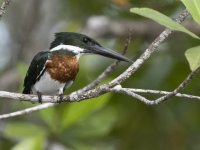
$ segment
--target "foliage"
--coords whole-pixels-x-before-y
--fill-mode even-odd
[[[191,70],[196,70],[200,65],[200,55],[198,55],[200,52],[200,46],[196,46],[198,47],[193,47],[189,49],[185,52],[185,55],[190,65]]]
[[[200,39],[199,38],[199,37],[185,28],[185,27],[178,23],[174,21],[170,18],[160,13],[159,12],[152,9],[146,8],[132,8],[130,11],[134,13],[138,14],[151,19],[168,28],[173,30],[180,31],[186,33],[194,38]]]
[[[181,0],[185,6],[192,16],[195,21],[200,24],[200,4],[198,0]]]
[[[176,31],[180,31],[185,33],[191,36],[191,37],[199,39],[199,37],[185,28],[183,25],[179,24],[163,14],[159,13],[159,12],[152,9],[146,8],[132,8],[130,11],[132,12],[151,19],[164,26],[168,28]],[[191,48],[187,50],[186,51],[186,56],[188,61],[190,65],[191,70],[193,70],[197,69],[200,65],[200,58],[199,60],[200,55],[199,50],[199,46]],[[198,0],[182,0],[183,3],[186,7],[196,22],[200,24],[200,2],[199,4]]]

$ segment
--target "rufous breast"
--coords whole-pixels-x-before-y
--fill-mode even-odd
[[[71,55],[52,55],[47,61],[45,65],[46,69],[46,71],[50,74],[51,78],[52,78],[62,83],[65,83],[71,80],[75,80],[77,74],[79,70],[79,66],[78,61],[76,57]]]

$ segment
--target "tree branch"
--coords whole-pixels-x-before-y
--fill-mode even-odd
[[[153,101],[146,98],[138,94],[135,93],[155,94],[169,95],[173,92],[163,91],[154,90],[144,89],[137,89],[127,88],[123,88],[119,85],[111,89],[109,89],[109,92],[122,93],[123,93],[130,96],[135,98],[143,102],[148,105],[155,105],[160,103],[164,100],[157,102]],[[47,108],[52,107],[57,105],[57,103],[46,103],[44,104],[43,104],[29,108],[22,110],[6,114],[0,115],[0,120],[3,119],[14,117],[31,113],[37,111]],[[184,98],[195,100],[200,100],[200,96],[189,95],[187,94],[176,93],[174,96]],[[8,93],[10,92],[4,94],[14,95],[13,96],[14,98],[16,93]],[[42,98],[45,98],[46,100],[46,96]],[[0,91],[1,94],[2,92],[3,91]],[[36,100],[37,102],[37,98],[36,96]],[[19,99],[14,99],[17,100]]]
[[[57,105],[53,103],[45,103],[47,104],[43,104],[33,107],[18,111],[6,114],[0,115],[0,120],[3,119],[10,118],[23,115],[28,114],[32,112],[34,112],[47,108]]]
[[[140,93],[151,94],[155,94],[166,95],[171,93],[172,92],[164,91],[154,90],[146,89],[142,89],[128,88],[122,88],[122,90],[128,90],[134,93]],[[178,93],[174,96],[178,97],[191,99],[196,100],[200,100],[200,96],[196,96],[187,94],[185,94]]]
[[[1,19],[3,15],[6,11],[6,10],[9,5],[11,1],[12,0],[4,0],[1,5],[0,10],[0,19]]]
[[[139,95],[134,93],[139,91],[129,88],[121,88],[121,86],[115,86],[114,88],[104,87],[103,88],[99,87],[96,88],[85,92],[80,95],[79,95],[75,92],[71,93],[70,95],[64,96],[63,102],[76,102],[87,99],[99,96],[108,92],[114,92],[123,93],[131,96],[135,98],[141,99],[142,98],[142,101],[150,105],[154,105],[164,101],[172,97],[172,96],[185,97],[186,97],[199,100],[200,98],[196,96],[190,95],[186,95],[178,94],[178,92],[179,92],[185,88],[190,82],[200,71],[200,66],[199,68],[189,74],[185,80],[172,92],[165,92],[159,91],[156,93],[163,94],[167,94],[155,100],[153,100],[143,99],[145,98],[141,96],[137,96]],[[33,102],[38,102],[38,97],[35,95],[29,95],[25,94],[13,93],[2,91],[0,91],[0,97],[4,98],[8,98],[12,100],[19,100]],[[56,103],[60,102],[59,99],[59,97],[55,96],[43,96],[43,102],[46,103],[50,102],[51,103]],[[146,93],[151,93],[151,90],[145,90]],[[107,86],[109,84],[108,82]]]
[[[150,90],[140,90],[139,92],[143,91],[143,93],[151,93],[155,94],[155,93],[159,94],[163,94],[165,95],[159,98],[154,100],[150,100],[142,96],[135,93],[136,92],[138,92],[138,90],[136,90],[129,88],[123,88],[119,86],[117,86],[112,89],[110,89],[110,91],[118,93],[123,93],[135,98],[136,98],[141,101],[148,105],[156,105],[160,103],[170,99],[171,98],[175,96],[180,97],[186,97],[190,99],[193,99],[200,100],[200,97],[191,95],[183,94],[178,93],[183,90],[190,82],[200,71],[200,67],[195,70],[196,71],[191,72],[183,82],[172,92],[160,91],[155,91],[157,92]]]

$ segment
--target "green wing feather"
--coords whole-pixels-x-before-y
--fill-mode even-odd
[[[45,70],[44,66],[49,56],[50,52],[48,51],[43,51],[36,54],[31,63],[27,72],[26,76],[24,80],[24,88],[23,93],[26,94],[30,94],[32,86],[36,83],[36,81],[40,79],[40,78],[43,74]]]

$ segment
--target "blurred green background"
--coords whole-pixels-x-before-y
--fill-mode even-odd
[[[121,94],[116,94],[110,93],[90,100],[77,103],[62,103],[56,107],[9,119],[0,121],[0,149],[5,150],[11,149],[16,150],[123,150],[184,150],[188,149],[192,150],[196,150],[200,149],[200,106],[199,102],[181,98],[174,98],[157,106],[148,106],[137,100]],[[15,92],[21,92],[24,77],[28,66],[31,60],[36,53],[42,50],[47,50],[55,32],[65,31],[80,32],[88,35],[94,38],[103,45],[118,51],[122,50],[127,36],[132,32],[133,38],[126,55],[127,57],[131,58],[139,56],[157,36],[164,28],[157,24],[149,20],[130,13],[129,9],[133,7],[149,7],[157,10],[173,18],[179,14],[184,8],[179,0],[151,0],[147,1],[143,0],[138,1],[134,0],[25,0],[13,0],[4,16],[0,22],[0,90]],[[193,39],[187,35],[180,33],[174,33],[161,45],[158,50],[133,76],[123,83],[123,87],[141,88],[145,89],[166,90],[171,91],[185,78],[190,71],[184,53],[187,48],[197,45],[199,41]],[[86,85],[95,79],[112,61],[108,59],[97,56],[84,56],[80,61],[81,67],[77,78],[74,84],[65,92],[69,93]],[[37,105],[25,102],[15,102],[1,99],[0,108],[0,113],[4,114]],[[192,82],[184,91],[184,93],[199,95],[200,86],[198,76]],[[185,26],[194,32],[199,35],[200,31],[200,27],[194,23],[189,16],[184,23]],[[122,62],[117,69],[110,75],[103,82],[107,82],[114,78],[129,66]],[[145,95],[151,99],[157,96]]]

